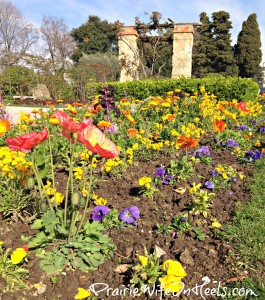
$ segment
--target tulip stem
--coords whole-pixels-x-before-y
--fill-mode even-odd
[[[93,174],[93,167],[91,162],[90,161],[89,172],[89,183],[88,192],[84,209],[81,220],[80,222],[76,233],[75,236],[77,236],[81,229],[83,225],[84,221],[87,211],[90,198],[92,184]]]
[[[65,200],[64,213],[64,224],[66,227],[67,223],[67,208],[69,192],[69,187],[71,184],[71,190],[73,194],[73,180],[72,171],[73,155],[74,153],[71,141],[70,142],[70,156],[69,171],[67,183],[66,190]]]

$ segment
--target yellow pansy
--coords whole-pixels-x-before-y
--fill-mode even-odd
[[[139,254],[138,258],[142,266],[145,267],[147,265],[148,261],[148,257],[144,256],[140,256]]]
[[[89,298],[87,297],[91,296],[91,292],[87,290],[82,288],[78,288],[78,293],[76,294],[74,299],[80,299],[78,300]]]
[[[23,260],[27,253],[25,249],[23,248],[16,248],[11,254],[11,260],[12,264],[18,264]]]
[[[174,275],[174,276],[182,278],[186,276],[187,275],[180,262],[172,260],[166,260],[162,265],[161,269],[167,272],[167,275]]]
[[[181,281],[181,277],[179,277],[172,275],[166,275],[166,276],[159,278],[159,280],[161,283],[161,288],[167,292],[176,293],[180,291],[183,287],[183,283]]]
[[[142,186],[143,186],[151,182],[153,180],[149,177],[144,176],[140,178],[139,181],[139,185]]]
[[[208,227],[211,228],[219,228],[223,225],[217,221],[215,221]]]

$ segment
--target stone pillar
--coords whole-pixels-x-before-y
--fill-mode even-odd
[[[124,26],[119,33],[118,37],[119,59],[121,68],[120,80],[121,82],[130,81],[134,80],[139,79],[138,71],[139,67],[139,54],[138,50],[137,43],[138,34],[134,26]]]
[[[192,24],[175,24],[173,32],[173,46],[172,69],[172,78],[178,78],[182,76],[189,77],[191,76],[192,66],[192,54],[193,40],[194,32]]]

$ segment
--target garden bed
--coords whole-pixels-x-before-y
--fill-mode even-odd
[[[4,254],[0,255],[0,271],[7,276],[0,279],[0,299],[7,299],[122,299],[139,299],[175,299],[174,293],[168,296],[160,290],[160,280],[171,276],[169,265],[164,267],[170,261],[174,266],[174,282],[183,282],[186,293],[180,292],[178,299],[238,299],[223,297],[231,283],[250,278],[258,279],[265,274],[243,264],[232,243],[228,243],[223,234],[227,226],[233,219],[239,206],[248,203],[252,196],[248,185],[255,172],[255,162],[263,157],[265,124],[261,116],[263,109],[258,100],[251,102],[223,101],[218,103],[213,95],[201,97],[185,95],[177,91],[168,93],[168,98],[155,97],[131,102],[123,98],[117,105],[106,88],[103,98],[98,98],[93,106],[68,107],[67,113],[51,109],[47,114],[38,116],[33,124],[25,118],[22,124],[9,129],[6,121],[2,121],[5,137],[1,144],[0,153],[2,184],[1,191],[0,248],[10,252],[4,260]],[[12,276],[20,267],[27,271],[12,283]],[[79,288],[92,292],[91,296],[76,296]],[[150,288],[150,292],[140,293],[142,286]],[[18,178],[12,171],[11,166],[20,172]],[[91,116],[97,127],[91,124],[91,120],[81,121]],[[15,139],[17,132],[26,134]],[[15,195],[19,190],[22,194],[21,199]],[[243,285],[251,293],[255,293],[250,287]],[[28,153],[34,148],[27,156],[13,150]],[[261,258],[257,263],[265,264]],[[248,295],[241,299],[252,299]],[[81,205],[81,197],[86,202]]]

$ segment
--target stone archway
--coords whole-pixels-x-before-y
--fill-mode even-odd
[[[173,45],[172,68],[172,78],[178,78],[182,76],[189,77],[191,76],[192,64],[192,51],[194,35],[194,26],[199,26],[201,23],[172,23],[173,29],[172,33]],[[140,65],[137,43],[138,38],[140,38],[135,26],[123,26],[120,31],[118,35],[119,37],[118,41],[119,51],[119,59],[121,63],[121,69],[120,80],[121,82],[135,80],[139,79],[139,63]]]

